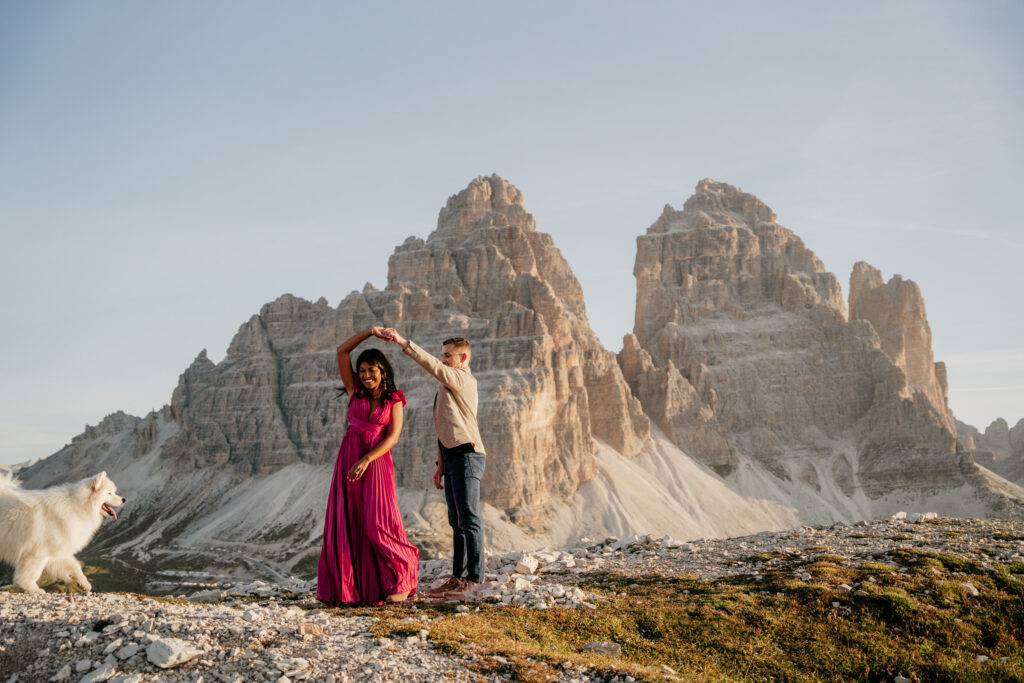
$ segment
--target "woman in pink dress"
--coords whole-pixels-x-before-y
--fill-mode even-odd
[[[322,548],[317,577],[317,599],[329,605],[353,604],[378,605],[384,602],[401,602],[415,593],[418,583],[419,550],[408,541],[397,501],[394,467],[390,450],[397,443],[403,424],[404,394],[395,387],[393,371],[384,354],[376,349],[367,349],[360,354],[356,362],[357,381],[350,363],[350,352],[371,335],[382,338],[382,328],[374,327],[355,334],[337,349],[338,366],[349,400],[348,425],[336,460],[326,513]]]

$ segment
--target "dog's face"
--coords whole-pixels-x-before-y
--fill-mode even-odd
[[[124,504],[125,499],[116,493],[116,485],[107,476],[105,472],[100,472],[90,483],[90,500],[94,502],[99,513],[104,516],[111,517],[116,520],[117,514],[114,508],[119,507]]]

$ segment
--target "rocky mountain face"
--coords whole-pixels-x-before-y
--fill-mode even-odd
[[[138,568],[200,566],[220,576],[278,578],[286,572],[309,573],[316,567],[324,506],[347,409],[336,364],[335,348],[355,331],[377,324],[394,327],[426,349],[439,353],[443,339],[462,335],[473,343],[472,368],[480,387],[480,425],[488,456],[482,491],[491,543],[506,550],[591,536],[657,532],[691,537],[733,535],[809,522],[851,521],[931,504],[939,513],[1017,516],[1024,490],[984,471],[957,449],[957,436],[946,405],[945,369],[933,360],[923,301],[916,285],[897,276],[884,285],[879,271],[859,263],[851,279],[850,319],[837,280],[763,202],[730,186],[705,179],[680,212],[668,206],[638,243],[635,271],[638,292],[635,326],[618,356],[600,345],[587,320],[582,288],[550,236],[539,231],[518,190],[499,176],[477,178],[441,208],[436,229],[427,238],[410,237],[392,253],[383,290],[368,284],[336,305],[281,295],[240,327],[221,362],[213,363],[203,351],[183,373],[167,407],[144,418],[113,414],[56,454],[18,473],[30,489],[109,471],[129,500],[121,519],[104,527],[94,547],[118,549],[118,561]],[[394,452],[402,512],[415,543],[437,550],[447,529],[443,501],[430,485],[436,454],[431,405],[438,384],[392,345],[370,340],[389,355],[408,400],[404,432]],[[1021,439],[1007,435],[1010,454]]]
[[[619,358],[629,384],[654,422],[682,449],[728,478],[747,457],[768,471],[790,494],[802,488],[814,502],[796,503],[803,515],[818,516],[820,501],[834,505],[828,516],[858,500],[861,508],[894,494],[982,484],[974,465],[956,453],[956,437],[947,406],[944,366],[933,362],[929,330],[919,289],[898,277],[883,285],[879,271],[858,263],[851,280],[851,314],[848,320],[839,283],[797,236],[776,222],[776,215],[756,197],[725,184],[704,179],[680,212],[668,206],[638,242],[634,273],[638,282],[634,333],[626,336]],[[993,504],[1001,506],[1000,494],[992,493]]]
[[[937,414],[947,417],[946,428],[954,429],[949,413],[948,398],[948,386],[945,364],[933,360],[931,331],[927,319],[923,297],[916,283],[904,280],[897,274],[884,284],[881,272],[864,262],[854,264],[850,279],[850,320],[868,320],[879,337],[880,347],[893,363],[903,371],[906,378],[908,392],[915,398],[921,397],[928,401]]]
[[[1009,480],[1024,486],[1024,419],[1020,420],[1011,428],[1005,419],[999,417],[989,425],[982,434],[977,428],[959,421],[955,423],[959,439],[964,448],[970,451],[977,462]]]

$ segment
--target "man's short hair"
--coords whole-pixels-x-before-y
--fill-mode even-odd
[[[452,345],[456,351],[470,351],[471,347],[469,341],[462,337],[454,337],[446,340],[442,343],[442,347]]]

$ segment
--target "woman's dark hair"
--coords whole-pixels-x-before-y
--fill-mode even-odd
[[[357,389],[352,395],[352,399],[357,396],[371,398],[368,394],[366,389],[358,379],[358,368],[364,363],[378,366],[381,371],[382,400],[387,401],[397,389],[394,378],[394,372],[385,354],[378,349],[368,348],[361,352],[358,357],[352,374],[356,383]]]

